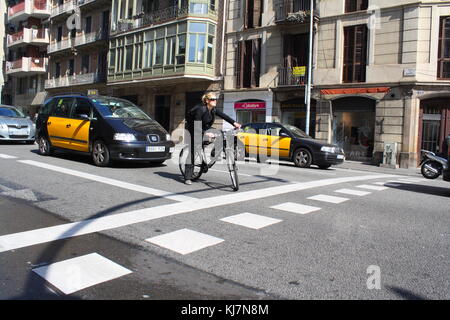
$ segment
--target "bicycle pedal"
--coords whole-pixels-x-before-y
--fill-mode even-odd
[[[202,168],[202,172],[205,173],[209,172],[208,171],[208,167],[206,166]]]

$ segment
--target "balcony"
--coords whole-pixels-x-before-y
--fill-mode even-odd
[[[45,89],[53,89],[65,87],[79,86],[86,85],[90,85],[102,82],[105,82],[106,78],[105,73],[95,72],[97,73],[91,73],[75,75],[49,79],[45,81]]]
[[[309,18],[311,13],[311,9],[310,0],[279,0],[275,5],[275,23],[280,24],[284,23],[293,24],[301,24],[307,22],[309,22]],[[318,18],[318,12],[319,11],[315,10],[315,18]]]
[[[99,8],[105,7],[106,4],[108,7],[111,6],[111,0],[77,0],[77,4],[81,10],[95,10]]]
[[[13,23],[24,20],[28,19],[30,17],[35,17],[39,19],[44,19],[50,17],[50,8],[46,0],[25,0],[16,5],[8,8],[8,22]]]
[[[47,53],[50,54],[66,50],[71,49],[74,47],[75,43],[75,38],[71,37],[70,38],[60,41],[52,43],[49,44],[47,48]]]
[[[8,48],[17,48],[29,45],[41,46],[49,44],[49,34],[48,29],[35,29],[25,28],[21,31],[11,35],[7,35],[7,44]]]
[[[82,46],[94,44],[98,42],[105,41],[109,38],[108,37],[107,32],[104,31],[100,29],[99,31],[80,35],[75,38],[75,46]]]
[[[295,73],[293,68],[285,67],[279,67],[278,70],[278,87],[287,86],[304,86],[307,82],[307,71],[304,75],[300,76],[293,74]]]
[[[6,61],[6,75],[17,76],[32,75],[39,74],[43,74],[47,72],[48,59],[46,58],[24,57],[20,59],[15,61]]]
[[[66,15],[72,14],[73,11],[76,7],[76,2],[75,0],[71,0],[66,2],[65,2],[61,5],[56,6],[51,9],[50,19],[54,19],[58,17],[63,17]]]

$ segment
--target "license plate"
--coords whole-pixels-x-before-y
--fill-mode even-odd
[[[337,155],[337,159],[344,159],[344,155]]]
[[[9,129],[9,135],[28,135],[28,130],[24,129]]]
[[[165,151],[165,147],[163,146],[147,146],[146,148],[146,152],[163,152]]]

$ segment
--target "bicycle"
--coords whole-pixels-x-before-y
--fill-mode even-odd
[[[221,136],[223,137],[222,151],[225,155],[226,162],[232,183],[232,188],[235,192],[239,190],[238,170],[236,162],[237,156],[237,151],[236,147],[237,143],[237,131],[225,131],[221,130],[221,134],[215,134],[212,141],[203,141],[200,152],[196,151],[194,157],[194,171],[192,179],[194,181],[198,180],[202,174],[207,172],[216,162],[221,157],[221,152],[216,152],[214,144],[211,153],[211,159],[208,161],[205,149],[208,145],[212,144],[214,140]],[[190,147],[189,145],[185,145],[180,152],[179,161],[179,167],[183,176],[185,176],[185,166]]]

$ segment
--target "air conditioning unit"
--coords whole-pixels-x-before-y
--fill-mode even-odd
[[[398,144],[396,143],[386,143],[384,146],[383,158],[383,162],[382,166],[385,167],[394,168],[398,168],[397,159],[398,148]]]

